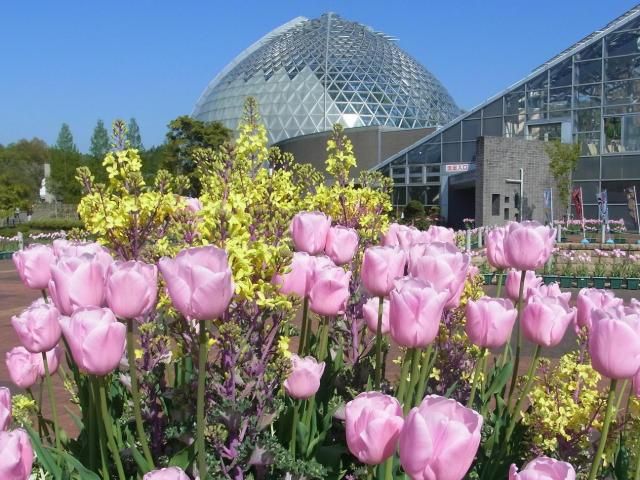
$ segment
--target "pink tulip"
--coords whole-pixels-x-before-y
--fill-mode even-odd
[[[589,337],[589,351],[593,368],[604,376],[613,379],[627,379],[633,377],[640,368],[640,315],[620,307],[603,310],[592,310],[592,326]]]
[[[28,435],[23,429],[17,429],[12,431],[6,431],[0,432],[0,478],[3,480],[27,480],[31,477],[34,455],[30,440]]]
[[[59,366],[63,351],[60,346],[61,345],[57,345],[50,350],[46,352],[47,362],[50,375],[52,375],[56,373]],[[36,354],[32,354],[32,360],[36,368],[39,377],[44,377],[46,372],[45,372],[43,359],[41,353]]]
[[[316,257],[310,255],[305,252],[294,252],[291,263],[287,273],[281,274],[277,274],[272,282],[280,287],[280,292],[285,295],[294,294],[302,298],[307,297],[312,286],[315,273],[321,269],[335,267],[335,265],[328,257],[320,256]]]
[[[472,343],[478,346],[488,348],[495,348],[503,346],[509,339],[517,316],[517,311],[511,301],[507,299],[503,299],[487,297],[483,297],[475,301],[469,300],[466,307],[466,323],[465,328],[467,335]]]
[[[422,238],[425,232],[423,232],[412,226],[410,226],[394,223],[389,226],[388,232],[382,237],[382,246],[389,246],[398,247],[407,253],[414,244],[423,242]]]
[[[11,394],[8,388],[4,387],[0,387],[0,431],[4,431],[7,430],[11,422],[12,413],[12,409]]]
[[[441,318],[448,296],[448,292],[436,290],[432,284],[418,279],[407,278],[398,282],[398,286],[390,293],[389,324],[391,337],[399,345],[411,348],[418,347],[425,347],[433,342],[438,333]]]
[[[177,467],[170,467],[152,471],[144,475],[143,480],[189,480],[189,478],[183,470]]]
[[[284,382],[283,385],[287,394],[291,397],[297,399],[307,399],[313,396],[318,391],[320,384],[320,380],[323,374],[325,367],[325,362],[318,363],[317,360],[309,356],[302,358],[295,354],[291,356],[292,369],[288,377]]]
[[[77,310],[71,317],[63,317],[61,322],[64,335],[68,343],[74,360],[80,369],[88,373],[96,375],[106,375],[117,368],[122,358],[125,348],[126,327],[118,321],[110,309],[91,307]]]
[[[382,247],[376,246],[365,249],[361,270],[361,277],[364,288],[373,296],[387,296],[394,287],[395,280],[405,275],[404,274],[406,259],[404,252],[398,248],[389,246]]]
[[[116,262],[111,265],[106,282],[106,300],[109,307],[117,316],[124,318],[138,318],[148,314],[155,305],[157,297],[157,266],[137,261],[129,261],[127,262]]]
[[[542,456],[528,463],[524,469],[519,474],[516,465],[512,464],[509,473],[509,480],[575,480],[576,476],[574,468],[568,463],[560,461],[547,457]]]
[[[23,250],[17,251],[13,254],[13,260],[22,283],[29,288],[42,290],[47,288],[51,275],[51,265],[55,263],[55,256],[51,247],[40,244],[34,244]]]
[[[568,307],[571,299],[571,292],[562,292],[560,288],[558,283],[555,282],[548,285],[540,284],[539,286],[530,288],[528,292],[528,297],[535,295],[546,297],[550,297],[559,299],[563,303]],[[525,278],[525,284],[526,282],[526,276]]]
[[[74,257],[78,257],[85,254],[94,255],[98,254],[99,255],[105,254],[110,256],[108,250],[97,242],[82,242],[68,241],[64,239],[60,239],[53,242],[54,253],[59,258],[66,256]]]
[[[594,310],[602,310],[611,307],[617,307],[622,306],[623,300],[616,297],[612,291],[590,288],[584,288],[579,291],[576,302],[577,310],[577,324],[579,328],[591,329],[592,321],[592,314]]]
[[[347,444],[350,451],[361,462],[368,465],[376,465],[383,462],[395,453],[398,439],[404,423],[402,408],[396,398],[377,392],[365,392],[359,394],[355,399],[347,403],[345,409],[345,419]]]
[[[199,199],[197,198],[185,197],[184,199],[186,206],[187,210],[188,210],[193,213],[197,213],[198,212],[202,209],[202,205]]]
[[[184,249],[174,259],[162,258],[158,264],[166,283],[169,295],[175,308],[188,319],[197,320],[204,320],[221,318],[228,308],[234,292],[234,285],[225,250],[210,246]]]
[[[455,245],[455,231],[449,228],[433,225],[432,225],[426,230],[428,231],[423,232],[420,238],[422,243],[445,243]]]
[[[506,260],[504,250],[504,239],[506,232],[506,227],[498,227],[491,230],[485,234],[486,254],[488,263],[495,268],[502,270],[509,268],[509,265]]]
[[[506,227],[506,231],[504,239],[504,249],[505,259],[509,266],[519,271],[528,270],[533,271],[542,268],[551,255],[555,244],[555,230],[550,227],[544,226],[537,222],[531,221],[525,221],[520,223],[512,222]]]
[[[331,218],[320,212],[300,212],[294,216],[290,227],[290,231],[296,251],[303,251],[313,255],[319,254],[325,249],[328,233],[331,226]]]
[[[473,462],[480,443],[483,418],[476,411],[466,408],[454,400],[438,396],[430,395],[425,397],[420,406],[412,409],[407,417],[399,439],[399,449],[400,463],[412,480],[462,480]]]
[[[69,246],[70,242],[65,238],[59,238],[61,239],[56,239],[52,242],[52,246],[54,254],[58,258],[62,256],[65,249]]]
[[[436,290],[448,292],[445,308],[449,309],[457,307],[466,281],[467,272],[470,264],[470,257],[460,252],[456,246],[450,243],[435,242],[430,244],[419,244],[412,247],[409,256],[409,273],[415,277],[432,284]]]
[[[509,270],[506,277],[505,286],[507,297],[516,302],[518,302],[521,277],[521,271]],[[525,275],[525,280],[523,292],[523,301],[529,298],[529,292],[538,288],[542,285],[543,280],[535,275],[535,272],[531,271],[527,271]]]
[[[11,322],[23,346],[32,353],[38,353],[50,350],[57,344],[61,336],[61,329],[59,321],[60,315],[59,311],[52,304],[35,303],[20,314],[11,318]]]
[[[377,330],[379,303],[379,297],[371,297],[363,306],[363,316],[366,322],[368,329],[375,334]],[[385,298],[383,304],[382,324],[381,333],[385,334],[389,332],[389,314],[390,304],[389,300]]]
[[[471,279],[473,279],[480,274],[480,271],[478,267],[472,264],[471,263],[467,271],[467,279],[473,280]]]
[[[309,292],[309,306],[310,310],[319,315],[332,316],[343,314],[350,294],[349,288],[351,272],[347,272],[341,267],[334,267],[330,268],[325,268],[315,272],[313,276],[312,286]]]
[[[12,382],[19,387],[25,389],[29,388],[35,384],[38,378],[38,370],[33,360],[33,355],[20,345],[8,351],[5,356],[7,368]]]
[[[326,255],[337,265],[343,265],[349,263],[353,258],[357,251],[359,239],[358,235],[355,229],[339,226],[329,228],[326,241],[325,250]]]
[[[551,297],[544,297],[537,295],[533,295],[527,302],[522,311],[522,327],[524,336],[530,341],[541,346],[550,347],[556,346],[561,342],[568,327],[575,319],[576,311],[575,307],[569,307],[561,298]]]
[[[77,309],[85,307],[101,307],[105,300],[105,282],[108,265],[96,255],[84,254],[78,257],[63,256],[56,264],[51,267],[52,277],[49,283],[49,290],[53,302],[62,315],[70,315]]]

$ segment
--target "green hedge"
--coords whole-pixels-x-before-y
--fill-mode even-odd
[[[76,228],[83,228],[83,224],[80,220],[62,219],[42,219],[40,220],[35,220],[9,227],[0,227],[0,236],[12,236],[20,232],[24,234],[47,232],[53,232],[63,230],[67,231]]]

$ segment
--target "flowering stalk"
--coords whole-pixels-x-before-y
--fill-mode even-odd
[[[507,446],[518,419],[520,409],[532,385],[540,354],[541,349],[540,345],[536,345],[533,358],[530,365],[527,375],[527,379],[524,387],[512,411],[510,422],[506,431],[504,445]]]
[[[97,378],[100,401],[100,409],[108,444],[111,451],[118,474],[120,480],[126,480],[118,447],[115,441],[113,429],[112,430],[113,420],[109,413],[107,403],[104,378],[99,377]]]
[[[417,406],[423,399],[426,383],[426,381],[431,371],[436,358],[436,353],[433,352],[433,346],[431,343],[427,348],[422,357],[422,362],[420,366],[420,375],[416,390],[415,391],[415,396],[413,406]]]
[[[613,417],[615,393],[617,384],[617,379],[611,379],[610,387],[607,402],[607,407],[600,438],[598,448],[593,460],[589,475],[588,480],[595,480],[599,470],[608,435],[610,424]],[[638,472],[636,472],[636,480],[638,479]]]
[[[376,335],[376,355],[375,374],[374,389],[379,390],[380,388],[382,373],[382,325],[383,311],[384,297],[380,295],[379,300],[378,317]]]
[[[302,326],[301,327],[300,340],[298,350],[298,356],[304,357],[305,350],[308,346],[307,344],[310,333],[310,329],[308,312],[309,308],[309,299],[306,295],[304,298],[303,305]]]
[[[40,354],[42,355],[43,363],[45,374],[45,381],[48,395],[50,400],[52,411],[54,432],[56,447],[59,452],[62,452],[61,447],[60,437],[58,429],[58,423],[57,408],[55,398],[53,392],[52,384],[49,370],[47,357],[45,351]]]
[[[524,287],[526,276],[526,271],[522,270],[521,274],[517,307],[516,330],[517,339],[515,360],[509,391],[508,398],[506,403],[509,405],[514,391],[519,368],[522,337],[520,325],[521,321],[523,306]],[[502,365],[506,364],[506,354],[507,350],[510,346],[510,340],[505,347],[505,356]]]
[[[198,457],[198,470],[200,479],[205,480],[207,475],[206,458],[204,436],[204,411],[205,387],[207,352],[206,320],[199,320],[199,352],[197,401],[196,420],[197,426],[196,449]]]
[[[131,390],[133,403],[133,407],[137,431],[144,455],[150,469],[155,469],[154,465],[153,458],[150,452],[142,420],[140,405],[140,399],[137,376],[134,342],[133,319],[127,318],[127,352],[131,385]]]
[[[412,406],[412,401],[416,386],[418,382],[419,373],[418,371],[421,357],[422,349],[418,348],[411,349],[412,354],[411,367],[410,381],[408,390],[403,409],[405,415],[408,413]]]
[[[474,374],[471,392],[467,404],[467,408],[472,408],[480,377],[480,375],[483,370],[484,360],[486,353],[487,348],[482,348],[480,357],[477,360],[474,370]]]

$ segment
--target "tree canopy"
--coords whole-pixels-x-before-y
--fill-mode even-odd
[[[110,147],[109,134],[102,119],[99,119],[94,129],[91,139],[89,153],[95,158],[101,161],[108,152]]]
[[[78,149],[74,142],[73,136],[70,128],[67,123],[63,123],[59,132],[56,143],[56,148],[63,151],[70,152],[77,152]]]
[[[134,148],[141,151],[145,149],[142,142],[140,130],[138,125],[136,119],[132,117],[128,122],[127,131],[127,140],[130,148]]]

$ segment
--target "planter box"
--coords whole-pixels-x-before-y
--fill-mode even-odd
[[[618,277],[612,277],[608,280],[610,280],[610,288],[613,289],[621,289],[622,287],[622,278]]]
[[[484,279],[484,283],[485,285],[489,285],[493,283],[492,282],[494,274],[492,273],[484,273],[483,275]]]
[[[571,288],[573,283],[573,277],[569,276],[560,276],[559,279],[561,288]]]
[[[593,277],[593,279],[594,287],[598,289],[604,289],[605,287],[605,282],[606,278],[604,277]]]
[[[626,239],[622,238],[614,238],[614,244],[625,244],[627,243]]]
[[[506,274],[495,274],[496,284],[501,284],[503,288],[504,287],[506,279]]]
[[[627,278],[627,288],[633,290],[637,290],[639,287],[640,282],[640,278]]]
[[[577,288],[584,288],[588,287],[588,283],[589,279],[588,277],[576,277]]]
[[[543,275],[543,280],[545,285],[549,285],[550,284],[558,281],[558,276],[556,275]]]

